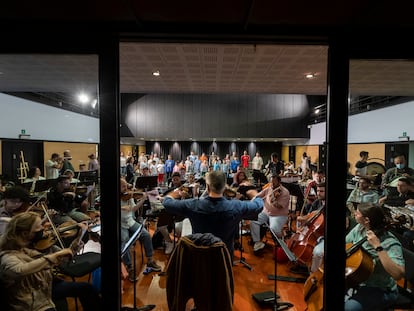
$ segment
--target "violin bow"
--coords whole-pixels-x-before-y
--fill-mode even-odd
[[[60,234],[56,228],[55,225],[51,219],[45,206],[44,207],[44,203],[42,203],[40,204],[49,222],[56,237],[62,249],[66,248],[65,247],[63,242],[60,236]]]

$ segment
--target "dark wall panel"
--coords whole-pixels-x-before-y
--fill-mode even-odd
[[[235,138],[265,138],[269,137],[304,138],[309,137],[309,132],[307,128],[307,118],[309,110],[307,97],[302,95],[245,94],[150,94],[128,102],[124,102],[122,106],[126,113],[122,113],[121,123],[126,124],[135,137],[148,137],[156,139],[172,139],[185,140],[191,137],[198,139],[207,137],[216,138],[230,137]]]

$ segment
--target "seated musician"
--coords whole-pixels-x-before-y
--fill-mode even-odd
[[[63,175],[68,176],[71,184],[74,184],[79,182],[81,181],[77,178],[75,178],[75,174],[73,170],[67,169],[63,174]]]
[[[325,202],[326,197],[325,193],[326,187],[324,182],[322,182],[317,185],[317,199],[312,203],[308,209],[306,209],[304,214],[297,217],[297,225],[300,231],[300,227],[304,225],[314,213],[319,213],[317,212],[325,213],[325,206],[326,200]],[[310,272],[316,271],[321,265],[323,261],[324,253],[324,237],[323,235],[318,238],[317,243],[314,247],[312,253],[312,261],[310,267]]]
[[[24,188],[20,186],[15,186],[7,189],[4,193],[4,197],[1,202],[0,213],[0,236],[4,233],[8,223],[13,216],[26,211],[30,204],[30,196],[28,191]]]
[[[162,234],[164,240],[165,246],[165,254],[171,254],[174,247],[174,244],[170,236],[170,232],[175,228],[176,224],[182,222],[184,219],[184,217],[177,217],[176,215],[172,214],[165,210],[162,210],[158,216],[157,228],[156,233],[159,232]],[[167,194],[175,189],[180,188],[183,184],[180,173],[175,171],[172,175],[171,182],[168,189],[164,192],[163,196]],[[187,199],[193,194],[186,188],[184,188],[188,191],[182,191],[182,199]],[[180,227],[178,224],[178,230]]]
[[[200,197],[199,196],[200,183],[196,182],[194,173],[189,173],[185,182],[183,185],[184,186],[188,188],[189,188],[190,192],[189,197],[194,198]]]
[[[231,187],[236,188],[237,188],[237,192],[241,194],[243,197],[248,198],[248,197],[247,193],[252,190],[256,190],[256,186],[251,183],[247,177],[246,173],[244,168],[240,168],[240,170],[234,175],[233,180]]]
[[[400,177],[414,177],[414,169],[408,167],[406,159],[404,155],[398,155],[394,157],[394,163],[395,167],[390,168],[386,171],[384,175],[381,183],[381,187],[384,191],[384,195],[386,195],[390,192],[397,193],[395,186],[392,185],[392,182],[396,180]]]
[[[373,190],[370,188],[372,184],[371,180],[369,178],[365,177],[360,177],[358,183],[358,187],[352,190],[352,191],[348,197],[346,203],[349,209],[352,211],[354,210],[354,205],[359,204],[357,203],[367,202],[378,203],[379,197],[379,195],[377,191]]]
[[[403,177],[398,180],[397,187],[397,194],[389,194],[380,198],[378,203],[386,205],[386,206],[391,209],[394,207],[404,207],[408,205],[413,205],[414,201],[414,192],[413,190],[414,186],[414,182],[412,178],[407,177]],[[409,249],[414,250],[414,227],[409,228],[401,227],[402,232],[400,232],[406,242]]]
[[[360,203],[355,213],[355,218],[358,224],[346,235],[346,243],[356,243],[364,238],[368,239],[361,245],[371,256],[375,262],[374,272],[352,292],[345,302],[345,310],[348,311],[364,310],[368,311],[373,310],[383,310],[388,304],[392,304],[398,297],[397,281],[403,277],[405,273],[405,264],[401,245],[396,237],[385,229],[387,225],[383,209],[379,205],[370,203]]]
[[[141,224],[136,221],[135,216],[135,211],[139,209],[144,203],[147,198],[145,193],[136,204],[133,196],[128,196],[128,184],[124,178],[120,178],[121,205],[121,248],[122,250],[131,236],[140,228]],[[161,267],[154,262],[153,257],[153,249],[151,237],[148,231],[144,228],[142,228],[139,239],[143,244],[147,259],[147,267],[151,268],[155,271],[161,271]],[[122,258],[122,259],[128,271],[129,279],[133,283],[137,278],[135,272],[132,268],[132,261],[130,252],[128,250]],[[122,196],[126,194],[126,197]]]
[[[394,194],[390,192],[388,195],[382,196],[379,200],[379,204],[384,204],[390,206],[395,206],[402,207],[407,205],[411,201],[407,201],[414,199],[414,192],[411,190],[414,184],[414,179],[407,177],[401,177],[398,181],[396,189],[398,191]]]
[[[27,176],[28,177],[24,179],[24,183],[33,182],[37,181],[38,180],[43,180],[47,179],[45,177],[41,176],[41,171],[39,167],[37,166],[32,166],[29,170]]]
[[[90,220],[89,216],[79,210],[78,206],[82,205],[87,199],[85,195],[78,195],[74,192],[70,191],[70,177],[65,175],[60,175],[56,180],[55,184],[47,195],[47,202],[48,208],[56,211],[56,213],[52,216],[52,220],[55,224],[59,225],[65,222],[72,221],[81,222]]]
[[[265,244],[261,241],[260,230],[261,225],[265,223],[269,225],[269,226],[278,237],[282,237],[282,229],[288,220],[290,196],[289,191],[281,183],[281,178],[276,172],[271,179],[271,185],[260,192],[257,196],[264,199],[264,208],[258,216],[258,220],[250,221],[250,227],[252,240],[254,244],[253,249],[256,252],[264,248]]]
[[[1,301],[4,310],[67,310],[66,297],[79,297],[82,305],[82,309],[86,311],[101,310],[101,298],[90,282],[79,282],[65,281],[56,277],[54,271],[59,264],[66,262],[73,256],[74,252],[71,248],[61,249],[53,246],[43,253],[35,248],[36,243],[43,238],[43,227],[41,217],[35,212],[24,212],[13,216],[0,241],[0,278],[4,292],[5,301]]]

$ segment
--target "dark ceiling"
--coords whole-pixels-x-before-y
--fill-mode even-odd
[[[296,29],[305,34],[317,33],[316,29],[326,33],[336,28],[365,26],[388,27],[413,26],[412,12],[414,7],[413,1],[390,0],[378,1],[344,0],[339,1],[321,0],[310,1],[252,0],[215,0],[205,1],[183,0],[179,1],[163,0],[113,0],[99,1],[75,0],[66,2],[47,0],[41,2],[27,1],[3,1],[0,5],[0,19],[5,22],[12,21],[28,22],[83,23],[100,25],[107,24],[113,29],[115,24],[119,27],[129,27],[124,30],[153,33],[160,32],[170,32],[191,33],[198,32],[206,33],[219,32],[223,34],[272,33],[278,28],[280,33],[288,29]]]

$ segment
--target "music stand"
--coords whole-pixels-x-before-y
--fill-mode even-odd
[[[140,238],[142,231],[145,225],[145,219],[144,221],[140,226],[134,233],[130,238],[121,251],[121,258],[128,252],[131,246],[135,246],[133,248],[133,268],[134,276],[136,273],[136,256],[135,245],[136,241]],[[144,311],[151,310],[155,308],[155,305],[146,305],[139,307],[136,306],[136,284],[137,280],[134,278],[133,286],[134,286],[133,292],[133,296],[134,302],[133,307],[121,307],[121,311]]]
[[[141,176],[136,179],[135,186],[136,189],[145,189],[143,190],[153,189],[157,187],[158,185],[158,177],[156,176]]]
[[[53,187],[56,183],[56,179],[47,179],[45,180],[40,180],[36,181],[34,191],[35,193],[47,191]]]
[[[98,180],[98,175],[96,170],[89,170],[85,171],[78,171],[74,172],[75,176],[77,176],[77,179],[82,182],[88,181],[97,182]]]
[[[239,249],[240,253],[240,258],[238,261],[234,261],[233,264],[236,265],[237,263],[241,263],[242,264],[251,271],[254,269],[246,262],[244,257],[243,256],[244,249],[243,246],[243,228],[242,223],[243,225],[243,220],[241,220],[239,224],[240,224],[240,234],[239,232],[240,238],[240,245]]]
[[[273,303],[273,310],[276,311],[286,310],[294,306],[293,304],[289,302],[285,302],[277,301],[278,296],[277,293],[277,278],[275,277],[274,280],[274,291],[272,296],[264,300],[264,302],[269,303]],[[274,232],[272,228],[266,224],[270,231],[275,241],[277,241],[282,248],[285,252],[288,257],[292,260],[296,260],[295,255],[291,253],[287,246],[282,240],[278,238],[275,232]],[[274,272],[275,276],[277,275],[277,252],[276,243],[274,243]],[[291,256],[293,255],[294,257]],[[259,294],[254,294],[257,295]]]

